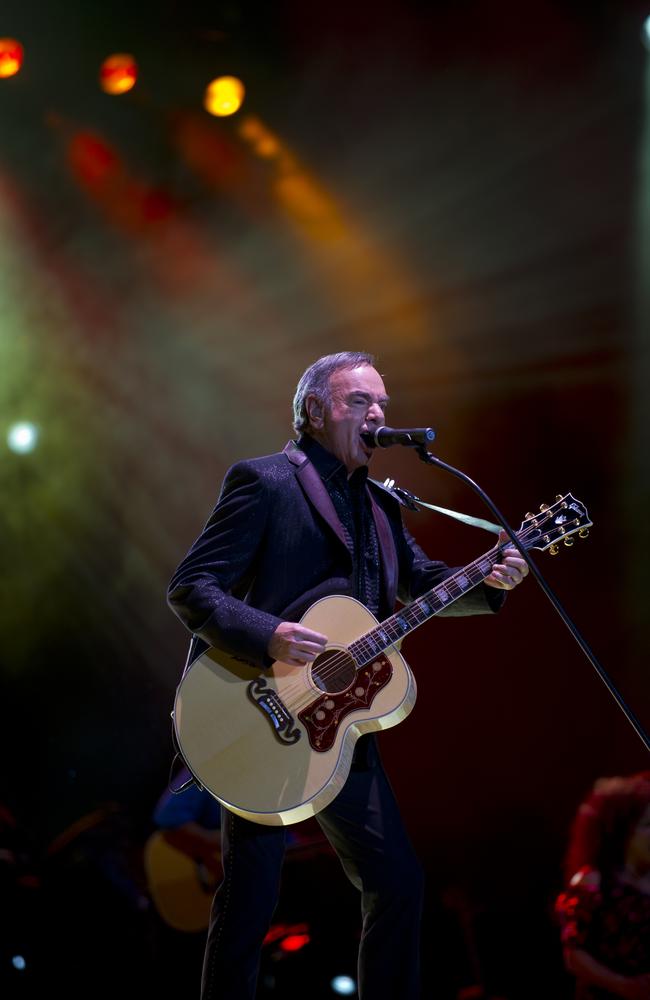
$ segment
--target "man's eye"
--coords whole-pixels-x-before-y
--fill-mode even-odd
[[[364,397],[354,397],[351,401],[351,406],[360,406],[369,409],[373,404],[372,400]],[[387,403],[382,401],[378,401],[376,405],[383,411],[386,407]]]

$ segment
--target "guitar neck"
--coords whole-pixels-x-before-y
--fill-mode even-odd
[[[360,668],[364,666],[380,653],[400,640],[425,622],[456,601],[466,593],[480,584],[491,572],[493,567],[502,557],[502,547],[497,545],[490,550],[452,575],[404,608],[384,621],[375,628],[350,644],[348,648]]]

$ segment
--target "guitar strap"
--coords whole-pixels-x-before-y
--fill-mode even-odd
[[[395,480],[388,478],[382,483],[372,479],[373,484],[387,492],[403,506],[417,512],[419,507],[423,507],[452,518],[473,527],[479,528],[498,535],[502,529],[500,525],[459,512],[444,508],[425,502],[406,489],[396,486]]]

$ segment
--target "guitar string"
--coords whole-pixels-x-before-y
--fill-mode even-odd
[[[428,597],[430,592],[419,597],[406,608],[382,622],[378,622],[369,632],[350,643],[347,649],[332,657],[318,674],[319,681],[324,685],[335,676],[343,665],[351,661],[354,666],[354,675],[343,691],[352,685],[360,670],[375,658],[380,657],[390,646],[394,646],[409,633],[445,607],[453,603],[474,587],[479,585],[488,574],[496,562],[496,558],[486,573],[481,573],[479,579],[472,583],[472,587],[463,588],[459,594],[454,596],[451,591],[461,585],[451,576],[437,586],[446,589],[452,599],[440,604],[433,612],[424,610],[423,603],[435,607],[435,602],[441,599],[434,594]],[[304,695],[295,705],[297,711],[301,711],[316,699],[333,693],[326,689],[317,692],[312,688],[304,688],[305,677],[303,673],[289,692],[289,697]],[[393,641],[387,643],[382,639],[382,648],[378,649],[366,636],[376,632],[382,632]],[[472,567],[471,571],[467,566],[463,572],[472,580],[472,575],[478,568],[478,564],[496,553],[496,548],[483,555]],[[406,633],[401,629],[393,619],[405,619],[408,625]],[[354,645],[356,656],[350,650]],[[357,661],[357,656],[362,657],[362,662]]]
[[[424,612],[424,617],[420,621],[416,620],[408,630],[410,632],[430,618],[435,617],[436,611],[432,614],[425,612],[420,603],[428,599],[428,595],[439,588],[444,588],[451,584],[458,587],[455,577],[465,574],[471,568],[476,571],[484,561],[497,555],[500,545],[494,547],[423,595],[416,599],[404,609],[378,624],[365,635],[381,630],[389,634],[394,625],[388,626],[391,620],[417,613],[414,608]],[[334,676],[342,665],[351,658],[355,664],[355,677],[360,669],[375,656],[379,655],[409,633],[400,633],[395,636],[395,640],[384,647],[379,653],[371,646],[370,641],[363,636],[349,644],[347,649],[331,659],[319,677],[324,682]],[[305,689],[303,680],[296,677],[296,682],[282,692],[285,697],[298,698],[292,707],[295,711],[300,712],[315,700],[323,695],[340,694],[342,692],[329,692],[325,690],[317,694],[312,688]],[[527,542],[532,538],[545,534],[539,523],[520,529],[516,537],[523,542]],[[453,600],[442,605],[438,610],[453,603],[484,580],[496,563],[496,558],[487,573],[481,573],[481,578],[469,588],[464,588]],[[354,655],[349,652],[350,646],[361,644],[361,655],[372,654],[366,662],[357,665]],[[543,512],[545,519],[541,522],[543,526],[555,512],[555,505]],[[566,534],[567,536],[576,532],[580,525],[580,518],[575,518],[576,527]],[[351,681],[343,690],[347,690],[354,681]]]
[[[355,663],[355,657],[349,651],[350,646],[359,645],[361,654],[365,656],[369,653],[378,656],[396,642],[405,637],[405,633],[398,633],[393,641],[378,653],[365,637],[379,629],[389,635],[392,629],[397,628],[396,624],[390,625],[390,620],[415,614],[416,619],[408,633],[436,614],[425,613],[420,603],[427,600],[429,591],[415,600],[400,612],[392,615],[383,622],[378,622],[376,626],[363,636],[349,644],[348,648],[329,660],[326,668],[317,675],[323,683],[335,676],[341,666],[351,659]],[[318,695],[313,689],[305,689],[303,680],[296,678],[295,682],[283,690],[283,697],[297,700],[291,708],[299,713],[312,702],[323,695],[342,692],[321,691]],[[450,585],[458,586],[455,576],[465,574],[472,578],[471,573],[479,568],[480,564],[497,556],[500,546],[496,546],[448,578],[432,589],[445,588]],[[518,539],[523,542],[529,540],[529,536],[537,537],[536,533],[543,534],[538,525],[531,524],[528,528],[522,528],[517,534]],[[471,587],[462,589],[460,594],[444,604],[439,610],[453,603],[484,580],[496,563],[496,557],[487,573],[481,573],[481,577]],[[416,609],[424,613],[424,617],[418,622]],[[363,663],[355,667],[355,677],[359,668],[366,665]],[[548,512],[542,512],[546,515],[543,524],[548,518]],[[307,664],[305,669],[309,669],[311,665]]]
[[[283,692],[283,698],[291,698],[296,697],[298,700],[291,706],[295,711],[300,712],[317,698],[332,693],[325,690],[317,694],[312,688],[304,689],[304,673],[294,683],[291,687],[287,687]],[[321,681],[324,682],[335,676],[341,666],[352,659],[354,663],[354,656],[349,653],[349,646],[348,649],[334,656],[327,664],[327,668],[318,675]],[[430,591],[415,600],[402,611],[396,614],[391,616],[383,622],[377,624],[370,632],[374,632],[375,628],[380,629],[390,635],[391,628],[396,628],[394,623],[392,627],[388,624],[392,619],[409,614],[416,606],[421,608],[419,602],[427,599],[427,595]],[[465,573],[471,566],[476,569],[480,563],[487,559],[491,559],[497,555],[499,546],[494,547],[466,567],[459,571],[459,573]],[[363,656],[370,651],[377,656],[381,654],[370,648],[364,650],[363,645],[370,646],[364,635],[350,644],[350,646],[360,644],[362,647],[361,652]],[[464,589],[454,600],[442,605],[439,610],[458,599],[470,589],[477,585],[490,573],[481,574],[481,579],[477,580],[473,587]],[[431,590],[435,591],[438,587],[445,588],[450,584],[457,585],[454,579],[455,573]],[[405,637],[405,633],[401,632],[396,635],[393,643],[389,643],[384,649]],[[436,616],[425,612],[425,616],[420,622],[416,622],[414,627],[424,623],[428,618]],[[496,563],[496,558],[490,567],[490,571]],[[355,667],[355,677],[357,674],[359,667]],[[520,539],[524,537],[525,532],[522,531]],[[309,669],[309,665],[304,669]],[[299,697],[303,694],[303,698]]]

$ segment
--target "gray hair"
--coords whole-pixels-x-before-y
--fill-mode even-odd
[[[293,401],[293,428],[299,433],[307,429],[309,425],[309,419],[306,406],[307,396],[314,395],[327,404],[331,403],[330,388],[329,384],[331,375],[340,370],[348,370],[363,366],[374,366],[375,362],[374,356],[365,352],[354,352],[348,351],[323,356],[306,369],[298,382]]]

